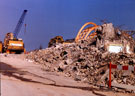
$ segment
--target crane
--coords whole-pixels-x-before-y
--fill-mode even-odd
[[[13,33],[14,34],[14,38],[17,38],[18,34],[19,33],[22,26],[24,20],[27,12],[29,10],[24,10],[17,24]]]
[[[7,33],[4,39],[4,44],[2,45],[4,45],[2,49],[3,49],[3,52],[10,53],[20,53],[24,52],[24,54],[26,50],[25,49],[23,40],[20,38],[19,39],[17,38],[18,34],[19,33],[23,23],[25,17],[27,12],[27,10],[24,10],[17,24],[13,33],[9,32],[11,33]]]

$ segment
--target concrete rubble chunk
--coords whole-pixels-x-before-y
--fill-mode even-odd
[[[117,87],[122,89],[126,89],[135,91],[135,86],[123,84],[115,83],[117,82],[112,82],[112,86]]]

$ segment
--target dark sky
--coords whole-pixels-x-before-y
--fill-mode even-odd
[[[135,0],[0,0],[0,40],[2,40],[3,42],[4,37],[7,32],[13,32],[18,21],[24,9],[28,10],[24,23],[28,24],[27,25],[27,31],[28,32],[24,33],[24,26],[22,27],[18,37],[23,38],[23,39],[25,43],[26,50],[32,50],[38,48],[41,44],[44,48],[47,47],[50,38],[60,35],[63,36],[64,39],[68,39],[76,37],[78,31],[84,23],[89,22],[94,22],[99,25],[101,24],[100,20],[105,19],[106,19],[110,22],[111,22],[116,26],[120,25],[124,25],[123,28],[128,29],[135,30]]]

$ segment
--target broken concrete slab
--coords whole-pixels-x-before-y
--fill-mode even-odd
[[[120,84],[116,82],[112,82],[112,86],[115,87],[123,89],[127,89],[133,91],[131,90],[135,91],[135,86],[123,84]]]

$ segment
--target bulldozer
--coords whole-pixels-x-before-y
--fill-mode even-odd
[[[52,38],[48,44],[48,47],[55,46],[57,45],[55,44],[61,43],[65,42],[64,41],[63,37],[61,36],[57,36],[53,38]]]
[[[6,34],[5,39],[4,37],[3,51],[3,52],[10,53],[15,53],[19,54],[23,52],[25,53],[25,51],[24,44],[22,39],[17,38],[18,34],[19,33],[23,23],[25,16],[27,12],[27,10],[24,10],[21,16],[21,18],[20,18],[14,31],[14,33],[10,33],[12,32]]]
[[[48,48],[49,47],[55,46],[60,43],[63,44],[67,44],[71,43],[75,41],[75,39],[68,39],[64,41],[63,37],[61,36],[57,36],[53,38],[52,38],[48,44]]]

